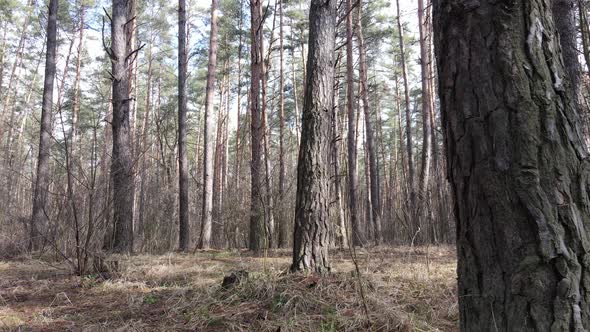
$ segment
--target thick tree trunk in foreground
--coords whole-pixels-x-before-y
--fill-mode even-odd
[[[585,331],[590,329],[590,205],[589,194],[590,164],[577,128],[579,121],[572,90],[566,83],[566,74],[548,0],[519,0],[501,4],[491,0],[472,2],[466,8],[463,1],[441,0],[435,2],[434,13],[442,112],[450,179],[456,204],[460,319],[461,329],[465,331]]]
[[[113,144],[111,174],[113,183],[114,231],[112,249],[116,252],[123,252],[128,253],[133,251],[133,208],[134,186],[132,141],[130,127],[130,121],[129,74],[128,70],[130,60],[125,25],[128,21],[127,12],[127,0],[113,0],[112,8],[111,41],[110,55],[112,66],[112,93],[113,115],[112,124]]]
[[[186,0],[179,0],[178,25],[179,32],[178,35],[178,41],[179,45],[178,52],[178,127],[179,189],[179,251],[188,251],[190,242],[189,215],[188,174],[187,137],[186,119],[187,117],[187,105],[186,84],[187,68],[186,35]]]
[[[264,217],[264,191],[262,185],[263,167],[263,136],[262,115],[262,106],[260,98],[260,84],[261,80],[263,55],[260,49],[262,34],[262,4],[261,0],[251,0],[250,8],[251,10],[251,80],[250,95],[251,101],[250,105],[251,117],[251,199],[250,218],[249,241],[249,249],[257,252],[265,248],[266,244],[266,237]]]
[[[209,47],[209,58],[207,78],[205,107],[204,146],[203,195],[202,206],[202,217],[200,238],[198,247],[201,249],[208,249],[211,245],[211,238],[213,203],[213,173],[214,129],[213,102],[214,96],[216,73],[217,55],[218,41],[217,43],[218,27],[218,15],[217,11],[218,5],[218,0],[212,0],[211,11],[211,25]]]
[[[42,110],[40,128],[40,136],[37,166],[37,175],[34,189],[33,206],[30,224],[30,233],[29,250],[39,250],[44,242],[44,234],[48,223],[46,205],[50,173],[49,164],[51,141],[51,129],[52,131],[51,115],[53,103],[53,91],[56,69],[57,26],[58,0],[50,0],[49,5],[47,31],[47,45],[43,93]]]
[[[330,131],[333,102],[335,24],[337,0],[312,0],[310,14],[309,51],[307,65],[307,79],[303,114],[301,143],[298,164],[295,226],[292,271],[307,270],[319,273],[330,272],[329,254],[328,250],[330,245],[329,235],[330,171]]]

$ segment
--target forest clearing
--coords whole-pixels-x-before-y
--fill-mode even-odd
[[[194,254],[139,255],[132,257],[112,257],[108,259],[119,259],[120,272],[109,274],[106,279],[98,273],[77,277],[64,265],[55,266],[46,262],[27,259],[0,262],[0,330],[51,331],[77,330],[84,331],[300,331],[458,331],[458,307],[456,301],[456,265],[454,251],[449,247],[396,247],[359,250],[357,255],[370,321],[369,326],[359,288],[359,280],[353,272],[354,266],[348,250],[332,252],[334,273],[326,278],[284,273],[289,269],[290,251],[269,252],[267,257],[254,257],[246,252],[201,251]],[[222,287],[224,277],[236,271],[247,271],[249,275],[234,285]]]
[[[590,332],[590,9],[588,0],[0,0],[0,331],[316,331]]]

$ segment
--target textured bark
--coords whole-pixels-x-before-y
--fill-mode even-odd
[[[49,163],[50,161],[51,137],[52,125],[51,120],[52,116],[53,96],[53,91],[56,69],[57,27],[58,0],[50,0],[49,4],[47,30],[47,48],[45,62],[45,76],[43,90],[42,111],[40,125],[40,133],[39,148],[37,164],[37,175],[34,190],[33,205],[29,231],[30,231],[29,250],[40,250],[45,242],[45,232],[49,221],[47,217],[46,205],[50,175]]]
[[[310,25],[307,77],[302,126],[302,137],[298,165],[295,225],[292,271],[306,270],[318,273],[330,272],[329,251],[329,239],[330,163],[330,131],[334,89],[334,50],[337,0],[312,0],[310,10]]]
[[[465,331],[585,331],[590,329],[590,244],[588,231],[590,227],[589,170],[588,156],[579,134],[579,120],[571,87],[567,83],[565,68],[548,0],[520,0],[500,3],[490,0],[469,3],[457,0],[439,0],[434,3],[435,41],[440,82],[439,89],[450,179],[456,204],[459,299],[461,329]]]
[[[352,245],[357,246],[363,245],[363,240],[361,234],[358,213],[357,191],[358,189],[357,164],[357,138],[356,140],[357,130],[354,104],[353,49],[353,42],[352,38],[353,34],[352,0],[346,0],[347,15],[346,26],[346,38],[347,42],[346,49],[347,56],[346,71],[346,80],[347,84],[346,93],[346,105],[348,124],[348,135],[347,139],[348,161],[347,177],[348,187],[348,197],[350,221],[352,228],[351,234],[352,240]]]
[[[381,199],[379,177],[379,170],[377,158],[377,149],[374,136],[375,136],[373,125],[369,100],[366,57],[362,27],[362,2],[359,5],[359,15],[357,23],[357,28],[356,32],[359,45],[359,80],[362,87],[363,113],[364,111],[366,142],[369,165],[369,176],[370,206],[373,223],[374,238],[377,245],[381,244],[383,241],[381,219]]]
[[[566,73],[576,98],[580,98],[579,94],[580,86],[581,67],[578,59],[579,55],[577,40],[578,34],[576,23],[576,0],[551,0],[551,9],[557,34],[558,34]]]
[[[133,154],[130,126],[129,70],[129,51],[125,25],[128,20],[127,13],[127,0],[113,0],[112,8],[111,41],[110,54],[112,66],[112,96],[113,114],[112,125],[113,145],[111,171],[114,198],[113,202],[114,210],[113,220],[114,230],[112,248],[114,252],[128,253],[133,251],[133,214],[134,192]]]
[[[586,6],[586,0],[578,0],[578,8],[579,12],[578,13],[580,30],[580,34],[582,45],[582,50],[585,61],[587,65],[590,64],[590,28],[588,20],[588,12]],[[590,71],[587,71],[588,75],[590,76]]]
[[[250,218],[249,241],[249,249],[258,252],[266,247],[266,235],[264,223],[264,191],[262,185],[263,167],[263,142],[262,107],[260,97],[260,86],[262,71],[262,65],[263,59],[260,47],[262,36],[262,4],[261,0],[251,0],[250,4],[251,14],[251,76],[250,99],[251,125],[251,199]]]
[[[190,242],[189,213],[188,176],[187,135],[186,121],[187,117],[187,100],[186,89],[187,67],[186,32],[186,0],[179,0],[178,23],[179,32],[178,37],[178,136],[179,184],[179,251],[188,251]]]
[[[215,86],[217,58],[218,39],[218,0],[212,0],[211,11],[211,25],[208,56],[209,56],[206,91],[205,109],[204,144],[203,196],[202,205],[202,214],[201,231],[199,245],[199,249],[208,249],[211,245],[212,216],[213,208],[213,149],[214,135],[213,126],[214,128],[213,103]]]

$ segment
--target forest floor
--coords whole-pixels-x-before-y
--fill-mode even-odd
[[[62,266],[36,260],[25,259],[0,262],[0,330],[35,331],[317,331],[458,331],[458,315],[454,250],[449,247],[420,247],[411,249],[407,247],[380,247],[368,251],[357,250],[357,260],[361,276],[359,280],[348,251],[336,251],[332,254],[334,274],[323,278],[298,274],[285,274],[290,262],[290,251],[271,252],[265,257],[253,257],[246,252],[209,251],[192,254],[140,255],[118,258],[120,272],[106,280],[97,275],[75,276]],[[248,277],[226,288],[221,286],[223,278],[233,271],[248,271]]]

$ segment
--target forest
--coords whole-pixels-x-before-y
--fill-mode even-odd
[[[590,24],[589,0],[209,0],[0,0],[0,331],[589,331],[590,327]]]

